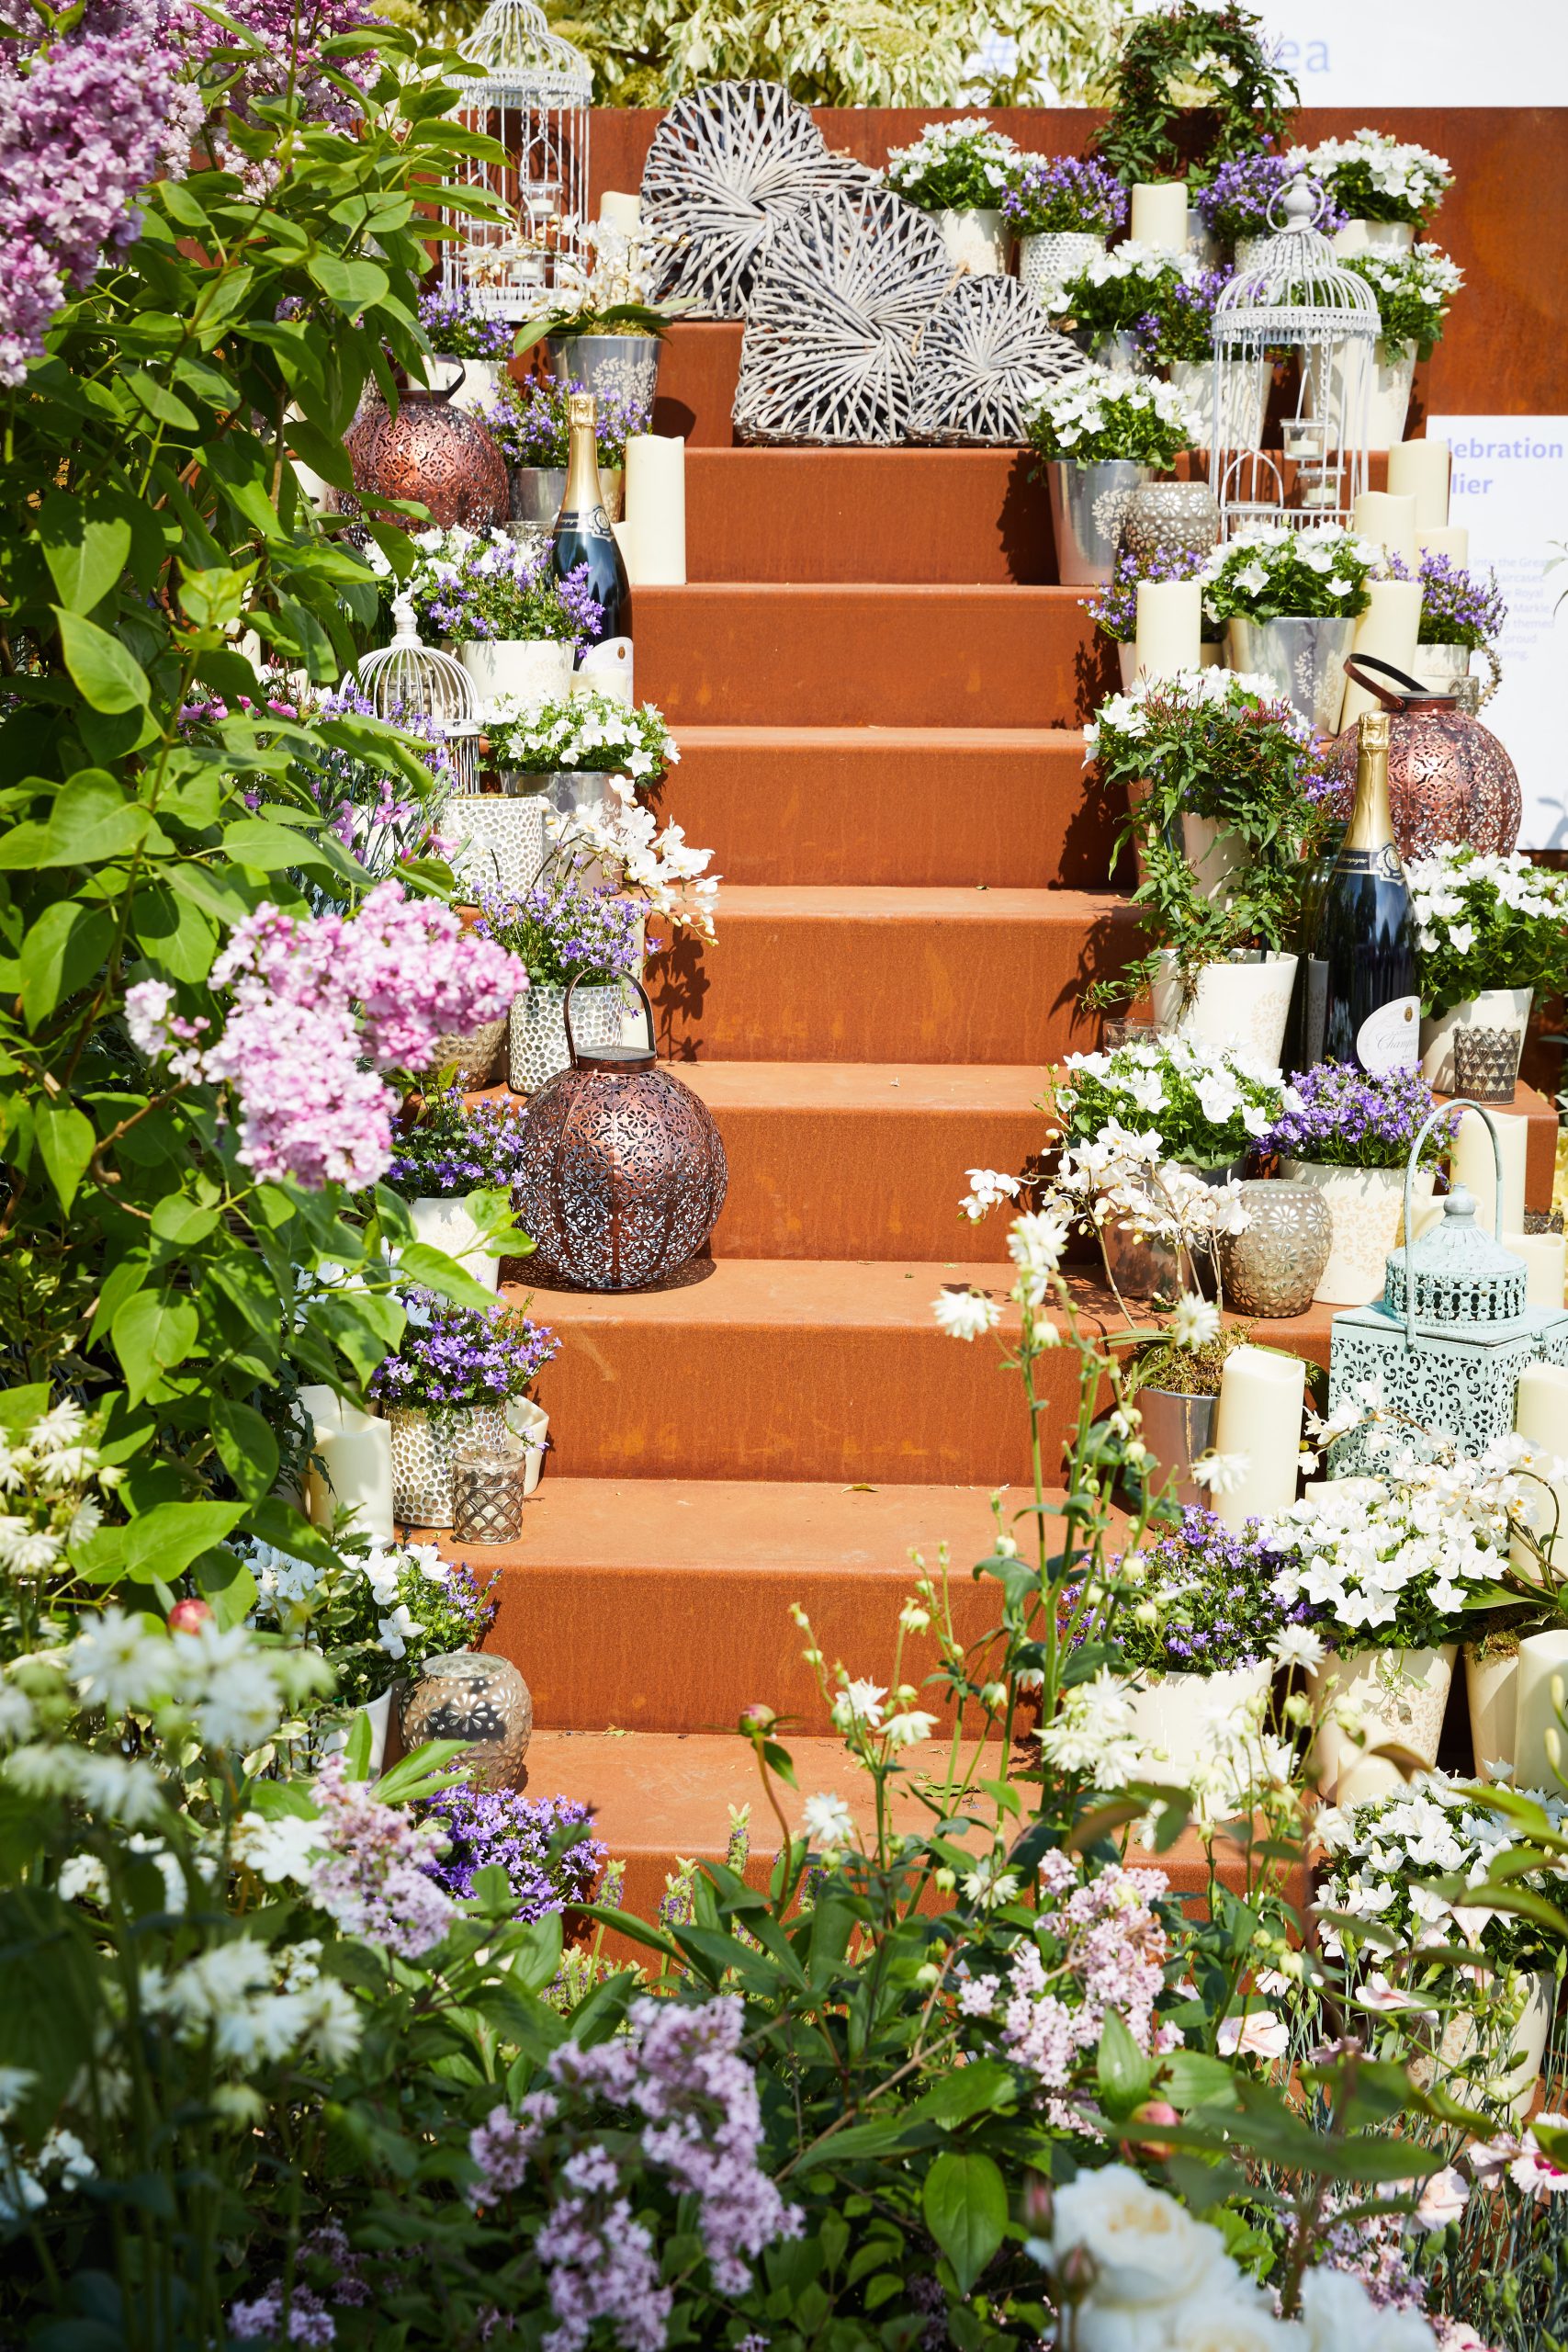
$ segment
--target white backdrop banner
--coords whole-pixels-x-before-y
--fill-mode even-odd
[[[1281,63],[1297,80],[1303,107],[1557,107],[1568,104],[1568,8],[1563,0],[1490,0],[1480,13],[1471,0],[1253,0]]]
[[[1433,415],[1427,422],[1429,435],[1450,440],[1451,451],[1450,522],[1469,529],[1471,571],[1495,569],[1509,611],[1498,649],[1505,671],[1503,686],[1483,713],[1483,721],[1499,736],[1517,767],[1523,801],[1520,848],[1568,848],[1568,760],[1564,754],[1564,689],[1568,683],[1568,417]]]

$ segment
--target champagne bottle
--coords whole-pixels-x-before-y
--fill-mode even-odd
[[[604,610],[602,633],[595,644],[586,649],[579,662],[607,690],[630,699],[631,637],[630,590],[624,560],[604,510],[596,454],[595,401],[592,394],[574,393],[569,398],[570,449],[566,491],[552,533],[552,571],[558,581],[586,565],[589,591]]]
[[[1312,922],[1306,1001],[1306,1043],[1309,1060],[1326,1059],[1356,1066],[1373,1077],[1417,1067],[1419,1009],[1416,920],[1392,829],[1388,785],[1389,715],[1376,710],[1361,717],[1352,813],[1342,843],[1322,887]]]

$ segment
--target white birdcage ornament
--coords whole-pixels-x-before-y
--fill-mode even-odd
[[[446,215],[458,232],[442,246],[443,289],[481,314],[514,323],[536,313],[560,264],[581,264],[588,199],[591,68],[580,51],[551,30],[536,0],[490,0],[475,28],[462,41],[463,53],[484,70],[474,77],[457,77],[459,123],[497,141],[507,152],[504,166],[478,157],[454,157],[449,167],[460,185],[485,189],[500,199],[506,217],[500,220],[464,213]]]
[[[1496,1170],[1495,1202],[1502,1199],[1501,1155],[1495,1123],[1483,1105],[1450,1102],[1427,1119],[1411,1149],[1405,1176],[1404,1243],[1389,1255],[1382,1299],[1335,1314],[1330,1327],[1329,1408],[1360,1396],[1367,1382],[1379,1385],[1384,1408],[1473,1456],[1514,1427],[1516,1390],[1520,1374],[1534,1361],[1568,1365],[1568,1310],[1529,1306],[1525,1262],[1476,1223],[1476,1198],[1461,1186],[1444,1196],[1442,1216],[1413,1241],[1414,1181],[1422,1145],[1434,1125],[1456,1108],[1473,1109],[1484,1119],[1492,1136]],[[1340,1476],[1379,1468],[1362,1429],[1334,1444],[1331,1474]],[[1399,1438],[1421,1449],[1414,1430],[1400,1430]]]
[[[389,644],[366,655],[356,666],[353,681],[370,704],[374,716],[395,727],[415,718],[428,722],[449,756],[453,791],[470,794],[477,790],[479,728],[474,688],[468,672],[455,657],[423,644],[411,599],[400,595],[392,604],[394,632]]]
[[[1250,525],[1350,526],[1356,497],[1367,483],[1369,404],[1382,326],[1376,299],[1365,279],[1337,264],[1329,240],[1312,224],[1323,199],[1314,182],[1300,175],[1274,199],[1285,220],[1221,290],[1213,315],[1212,413],[1214,422],[1210,480],[1220,506],[1222,539]],[[1279,466],[1257,447],[1239,444],[1237,421],[1258,414],[1255,388],[1280,346],[1292,346],[1298,355],[1300,380],[1296,414],[1284,424],[1284,456],[1296,466],[1290,495]]]

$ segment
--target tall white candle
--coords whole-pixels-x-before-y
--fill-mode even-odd
[[[1522,1117],[1493,1113],[1502,1158],[1503,1186],[1501,1219],[1495,1219],[1496,1177],[1492,1136],[1483,1118],[1473,1110],[1463,1113],[1450,1154],[1451,1181],[1467,1188],[1477,1201],[1477,1223],[1489,1233],[1521,1231],[1524,1222],[1528,1122]]]
[[[1514,1428],[1548,1463],[1568,1463],[1568,1367],[1539,1363],[1527,1366],[1517,1384]],[[1545,1543],[1555,1567],[1568,1566],[1568,1477],[1548,1479],[1549,1493],[1533,1480],[1526,1480],[1527,1510],[1532,1531]],[[1539,1565],[1515,1546],[1514,1560],[1528,1573],[1539,1575]]]
[[[634,434],[626,442],[625,492],[626,530],[623,548],[632,587],[686,583],[684,441],[679,437]]]
[[[1455,567],[1462,569],[1468,565],[1470,535],[1467,527],[1450,524],[1440,527],[1417,526],[1417,542],[1421,554],[1445,555]]]
[[[1505,1230],[1503,1240],[1505,1248],[1524,1260],[1527,1274],[1527,1302],[1530,1306],[1561,1310],[1565,1305],[1565,1290],[1568,1286],[1568,1238],[1562,1233],[1529,1234]]]
[[[1169,678],[1183,671],[1195,671],[1200,667],[1202,610],[1201,582],[1194,579],[1159,582],[1140,580],[1136,585],[1135,672],[1152,679]]]
[[[599,217],[601,222],[634,233],[640,226],[640,194],[607,189],[601,196]]]
[[[1409,675],[1416,655],[1422,592],[1418,580],[1381,580],[1369,582],[1369,605],[1356,623],[1353,652],[1376,657]],[[1342,728],[1353,727],[1365,711],[1378,707],[1375,695],[1348,681],[1340,723]]]
[[[1561,1785],[1547,1742],[1557,1750],[1558,1758],[1568,1775],[1568,1733],[1559,1717],[1552,1685],[1568,1697],[1568,1630],[1555,1630],[1526,1637],[1520,1645],[1517,1684],[1517,1724],[1516,1736],[1514,1785],[1561,1793]]]
[[[1445,439],[1421,438],[1397,444],[1388,451],[1387,489],[1390,493],[1413,496],[1416,503],[1416,537],[1427,528],[1447,526],[1449,519],[1450,447]]]
[[[1269,1518],[1284,1510],[1296,1498],[1306,1369],[1303,1360],[1246,1345],[1234,1349],[1224,1363],[1215,1426],[1214,1450],[1222,1454],[1246,1455],[1247,1470],[1233,1492],[1213,1498],[1212,1507],[1228,1527],[1238,1532],[1248,1517]]]
[[[353,1513],[355,1526],[376,1544],[389,1545],[394,1540],[392,1464],[389,1426],[384,1420],[345,1404],[325,1385],[310,1385],[299,1392],[316,1429],[314,1450],[325,1465],[325,1475],[312,1468],[307,1480],[307,1508],[311,1522],[329,1529],[343,1515]]]
[[[1357,494],[1353,509],[1353,527],[1359,534],[1382,545],[1389,553],[1399,557],[1413,572],[1417,561],[1416,535],[1416,500],[1414,494],[1394,494],[1367,491]]]
[[[1175,253],[1186,251],[1188,195],[1185,180],[1134,185],[1132,189],[1129,233],[1133,241],[1160,250]]]

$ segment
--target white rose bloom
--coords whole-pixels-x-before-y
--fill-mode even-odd
[[[1149,2184],[1128,2165],[1113,2164],[1083,2172],[1056,2189],[1052,2242],[1057,2266],[1071,2248],[1081,2246],[1093,2260],[1099,2273],[1090,2305],[1102,2318],[1120,2311],[1132,2319],[1157,2315],[1168,2325],[1172,2306],[1190,2302],[1205,2287],[1223,2290],[1239,2278],[1219,2231],[1197,2220],[1169,2194]],[[1089,2307],[1080,2315],[1080,2341],[1086,2352],[1110,2351],[1111,2333],[1092,2336],[1083,2325]]]
[[[1348,2273],[1321,2267],[1308,2270],[1302,2284],[1302,2310],[1306,2352],[1434,2352],[1435,2339],[1430,2323],[1418,2312],[1375,2306],[1359,2279]]]
[[[1303,2330],[1276,2317],[1262,2291],[1239,2281],[1220,2295],[1203,2295],[1174,2314],[1167,2341],[1170,2352],[1305,2352]]]

